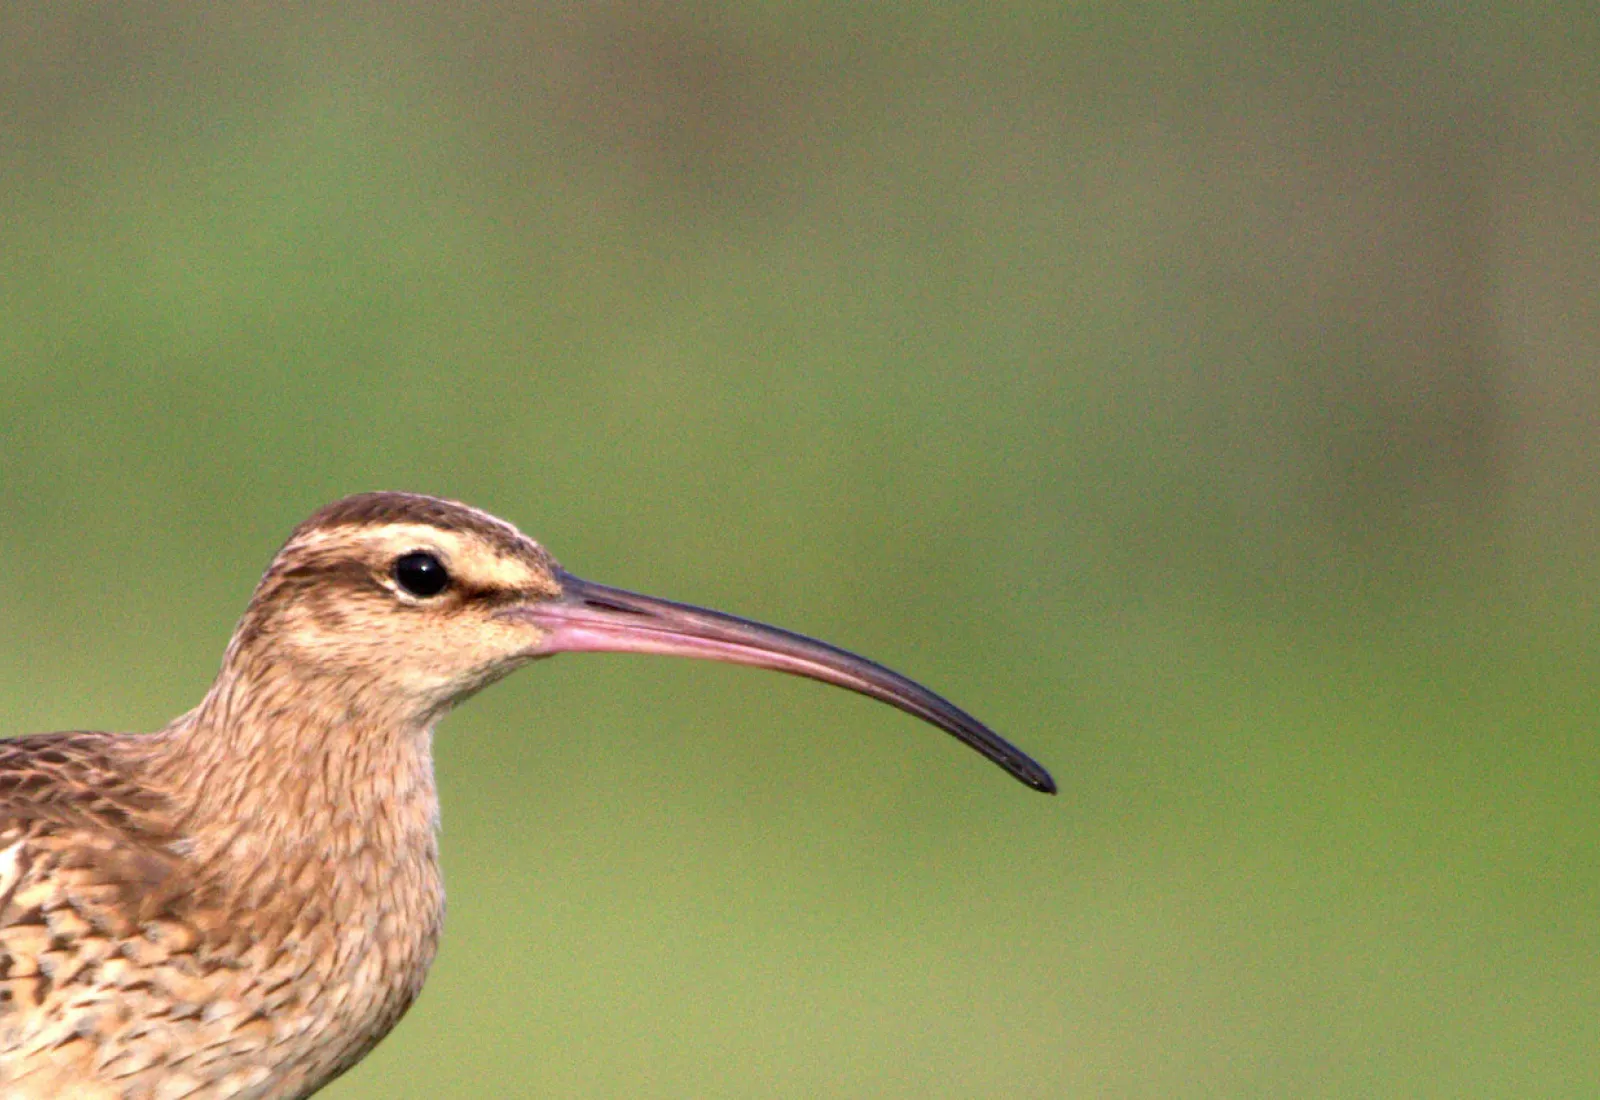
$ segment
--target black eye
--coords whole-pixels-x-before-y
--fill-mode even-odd
[[[395,561],[392,572],[396,582],[402,590],[411,595],[421,598],[434,597],[450,585],[450,576],[441,561],[434,554],[423,551],[415,551],[403,555]]]

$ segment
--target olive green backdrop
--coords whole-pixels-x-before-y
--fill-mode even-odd
[[[1600,829],[1595,819],[1600,305],[1600,34],[1586,5],[1331,8],[1038,5],[375,5],[371,8],[66,4],[0,10],[0,729],[153,728],[199,699],[258,571],[304,513],[346,491],[397,487],[456,496],[513,519],[584,576],[775,621],[868,653],[951,695],[1051,765],[1063,790],[1048,800],[888,707],[771,674],[641,657],[566,657],[523,672],[446,720],[437,738],[451,904],[444,950],[417,1008],[329,1097],[1588,1096],[1600,1091]]]

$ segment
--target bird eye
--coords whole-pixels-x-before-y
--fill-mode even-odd
[[[396,582],[402,590],[413,596],[425,598],[437,595],[449,586],[451,578],[443,563],[434,554],[423,551],[415,551],[403,555],[395,561],[392,572]]]

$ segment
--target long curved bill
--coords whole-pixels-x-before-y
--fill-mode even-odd
[[[719,612],[660,599],[590,582],[559,570],[562,593],[557,597],[518,607],[514,613],[539,625],[545,636],[532,655],[541,656],[563,652],[623,652],[661,654],[713,660],[777,670],[839,686],[882,701],[933,724],[985,756],[1027,786],[1053,795],[1057,786],[1043,767],[976,719],[933,692],[883,666],[839,648],[801,635]]]

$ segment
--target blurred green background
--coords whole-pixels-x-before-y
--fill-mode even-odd
[[[1063,793],[1045,800],[927,727],[854,696],[751,670],[627,657],[562,658],[516,676],[445,722],[437,742],[451,901],[445,948],[421,1001],[391,1037],[327,1096],[1591,1096],[1600,1093],[1600,824],[1596,824],[1600,407],[1600,25],[1590,5],[1132,6],[1028,4],[104,5],[0,6],[0,729],[153,728],[199,699],[260,567],[303,514],[346,491],[399,487],[462,498],[518,522],[583,576],[775,621],[868,653],[950,694],[1052,766]]]

